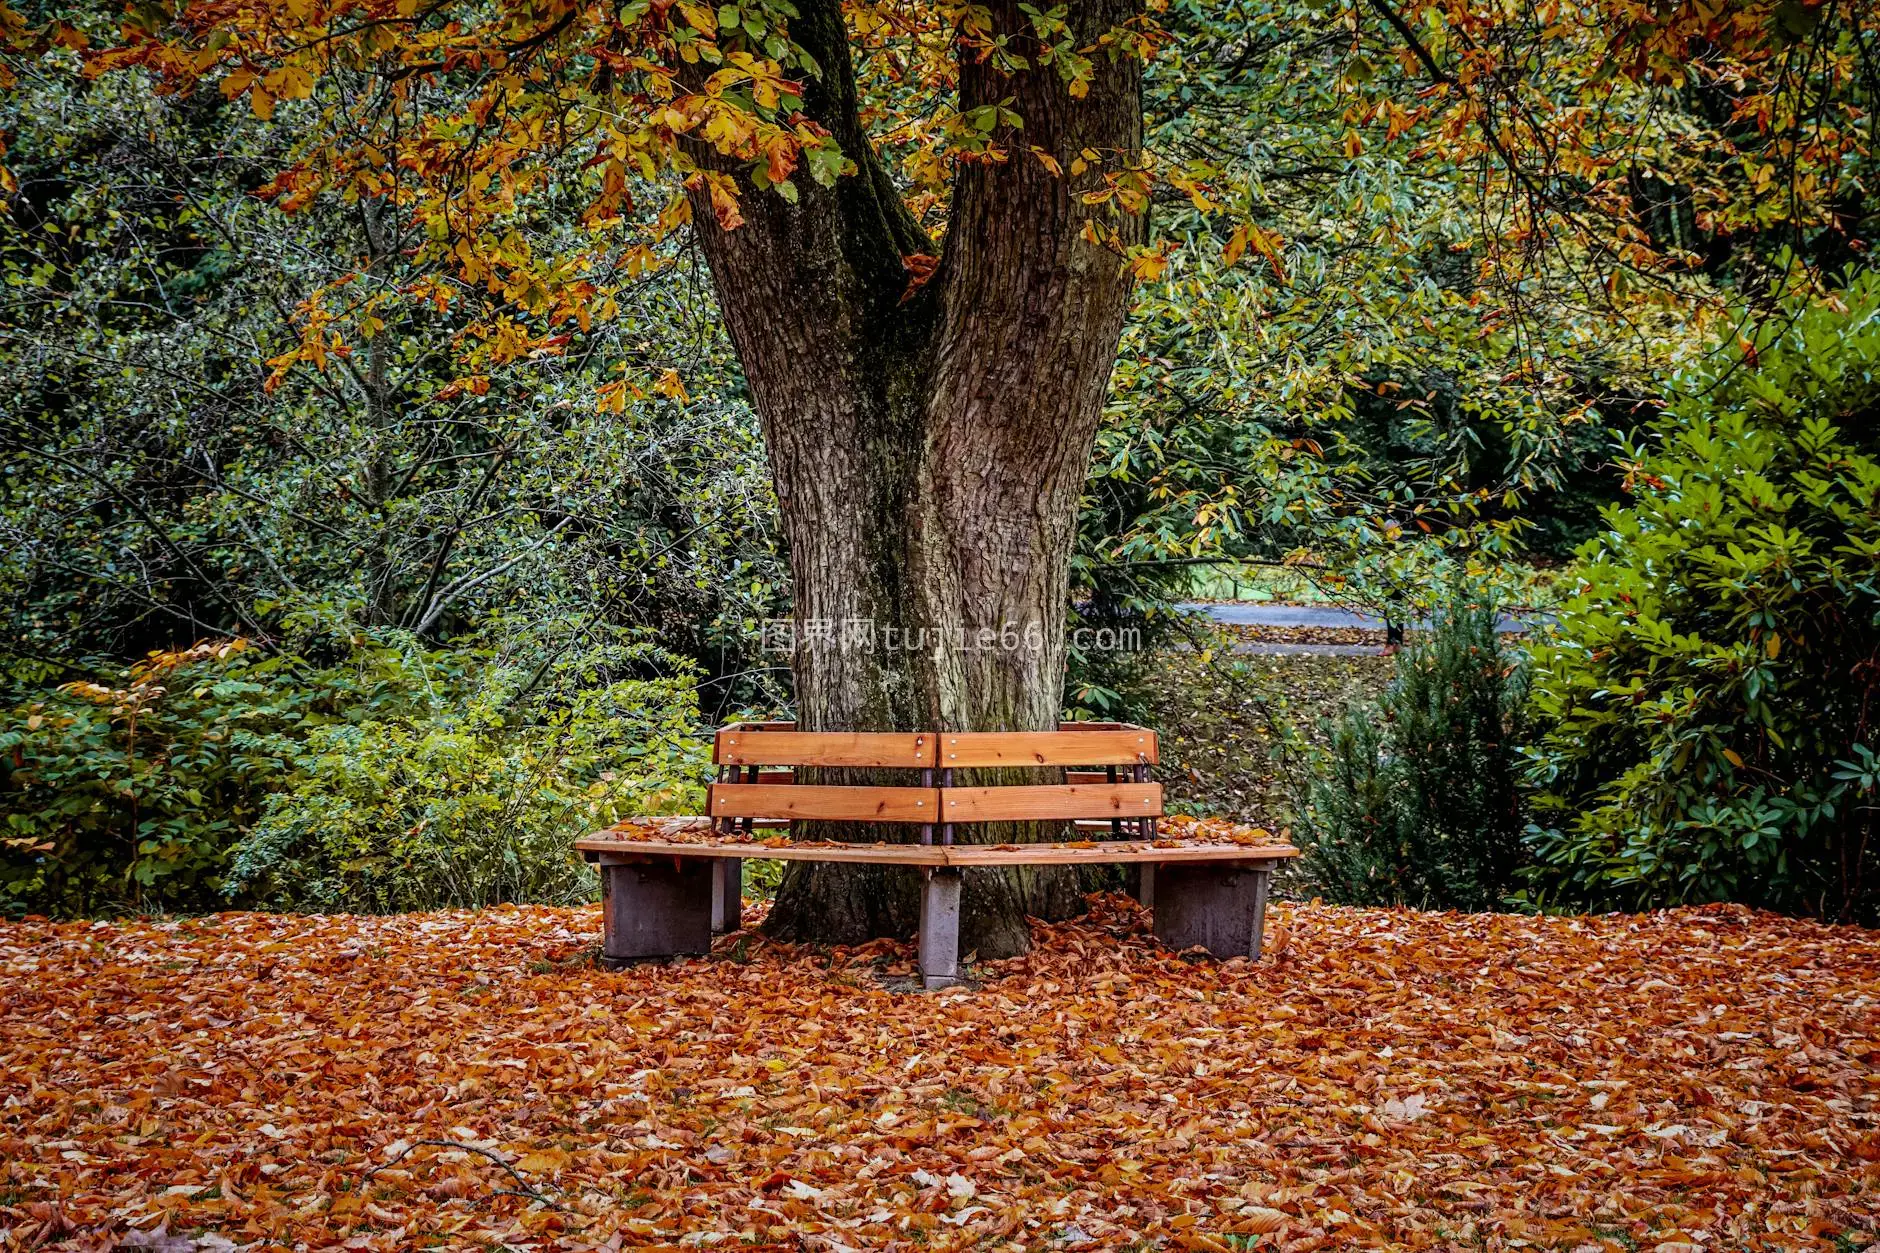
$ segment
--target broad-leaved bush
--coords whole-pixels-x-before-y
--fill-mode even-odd
[[[429,649],[406,632],[305,638],[300,652],[233,639],[155,654],[123,672],[65,684],[11,711],[0,732],[0,912],[81,915],[176,912],[258,904],[318,910],[421,909],[515,901],[570,901],[592,895],[595,876],[574,857],[572,839],[631,813],[697,811],[709,748],[697,731],[696,667],[631,637],[543,655],[532,640],[502,648]]]
[[[263,657],[236,639],[154,654],[119,674],[68,683],[10,712],[0,727],[0,909],[71,914],[134,912],[213,906],[221,902],[221,877],[228,847],[259,814],[270,781],[284,781],[299,751],[295,730],[317,701],[314,690],[284,681],[282,659]]]
[[[312,733],[292,784],[269,798],[265,814],[233,855],[231,889],[274,907],[327,912],[390,912],[522,902],[572,903],[596,898],[599,878],[574,852],[573,839],[634,814],[700,811],[708,751],[697,733],[691,682],[686,678],[627,679],[582,688],[576,670],[560,700],[533,715],[517,697],[529,674],[504,668],[488,675],[462,704],[419,707],[398,716],[324,727]]]
[[[1578,553],[1579,588],[1534,664],[1533,702],[1546,731],[1532,751],[1533,778],[1542,790],[1532,844],[1542,862],[1534,899],[1562,907],[1645,907],[1722,899],[1840,919],[1880,919],[1880,844],[1875,824],[1880,705],[1880,283],[1867,275],[1833,298],[1794,305],[1733,352],[1678,378],[1656,428],[1620,452],[1632,503],[1606,512],[1606,529]]]

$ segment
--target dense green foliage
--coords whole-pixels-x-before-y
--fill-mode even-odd
[[[379,90],[371,73],[321,75],[262,110],[214,90],[159,96],[141,70],[88,77],[80,50],[25,42],[0,103],[0,731],[0,906],[78,912],[215,907],[232,899],[314,908],[389,908],[583,892],[563,838],[620,810],[680,805],[702,770],[685,729],[790,701],[784,659],[758,650],[758,622],[789,612],[786,569],[757,423],[700,263],[661,186],[631,178],[608,192],[664,225],[629,246],[585,214],[602,174],[578,144],[532,146],[528,161],[548,167],[454,256],[443,224],[403,215],[429,176],[387,160],[375,196],[342,179],[304,197],[273,183],[318,120],[346,115]],[[1729,896],[1817,912],[1870,914],[1873,648],[1871,285],[1759,334],[1750,360],[1703,364],[1685,377],[1661,435],[1647,435],[1666,378],[1713,347],[1728,297],[1807,288],[1809,268],[1859,255],[1872,153],[1841,151],[1834,215],[1803,212],[1736,163],[1711,179],[1691,162],[1733,110],[1722,80],[1617,89],[1599,116],[1641,154],[1604,170],[1599,203],[1566,204],[1584,179],[1550,176],[1546,212],[1510,193],[1511,171],[1409,115],[1455,103],[1373,10],[1317,0],[1170,0],[1144,83],[1152,226],[1084,500],[1073,595],[1083,620],[1169,641],[1165,611],[1217,557],[1289,562],[1327,594],[1405,614],[1523,549],[1562,552],[1617,489],[1608,437],[1620,431],[1636,501],[1587,552],[1586,589],[1542,663],[1536,707],[1552,729],[1535,754],[1549,806],[1532,839],[1550,868],[1531,889],[1543,903],[1635,904]],[[1462,614],[1404,666],[1378,726],[1346,722],[1308,809],[1318,875],[1351,898],[1490,905],[1509,887],[1507,752],[1517,680]],[[911,205],[940,230],[950,86],[876,47],[858,67],[870,125]],[[561,274],[591,298],[549,326],[458,262],[492,252]],[[1498,80],[1569,117],[1594,70],[1568,41]],[[1066,704],[1083,713],[1125,713],[1139,661],[1091,652],[1074,656]],[[397,96],[414,133],[477,98],[477,75],[425,73],[425,90]],[[1841,74],[1839,53],[1799,65],[1802,93],[1862,116],[1872,83]],[[1560,222],[1586,212],[1620,221],[1652,264],[1617,268]],[[99,48],[119,38],[115,3],[60,9]],[[1427,16],[1412,16],[1446,66],[1456,62]]]
[[[1430,603],[1445,581],[1429,572],[1446,555],[1495,561],[1529,545],[1562,554],[1589,531],[1596,504],[1612,498],[1611,477],[1602,473],[1609,424],[1630,422],[1632,405],[1697,341],[1688,318],[1706,299],[1703,281],[1679,280],[1684,325],[1669,322],[1655,300],[1622,307],[1583,290],[1571,251],[1534,257],[1540,273],[1523,283],[1496,281],[1486,234],[1505,206],[1486,200],[1478,169],[1448,161],[1427,133],[1402,126],[1400,105],[1422,85],[1397,62],[1390,33],[1344,22],[1340,7],[1295,0],[1173,3],[1166,18],[1180,37],[1150,69],[1148,146],[1167,170],[1202,165],[1227,171],[1213,188],[1228,210],[1165,189],[1153,220],[1167,267],[1141,290],[1113,382],[1114,419],[1100,436],[1085,519],[1087,578],[1115,597],[1117,585],[1154,599],[1166,568],[1124,564],[1221,556],[1312,560],[1327,566],[1326,585],[1363,604]],[[1678,126],[1671,114],[1628,119],[1646,128]]]
[[[535,620],[564,619],[566,631],[540,634],[550,648],[584,649],[592,623],[659,628],[670,647],[723,674],[748,666],[750,623],[777,605],[781,575],[760,448],[733,362],[697,273],[682,260],[645,282],[569,356],[524,357],[466,381],[453,346],[496,312],[477,299],[431,300],[440,274],[407,258],[411,224],[395,225],[372,204],[330,199],[288,216],[253,194],[279,156],[283,129],[211,99],[161,100],[127,77],[84,83],[71,56],[51,53],[5,101],[10,166],[20,183],[0,238],[0,455],[0,590],[10,682],[28,685],[211,637],[274,638],[292,615],[318,614],[338,631],[406,629],[433,643],[474,632],[494,615],[523,605]],[[518,229],[531,247],[550,253],[566,246],[574,212],[550,197]],[[342,326],[359,347],[331,353],[325,369],[282,370],[275,362]],[[666,393],[606,391],[625,362],[651,361],[674,374]],[[339,309],[311,296],[338,285]]]
[[[1428,634],[1415,636],[1397,657],[1394,677],[1376,703],[1356,705],[1326,730],[1329,746],[1307,764],[1294,830],[1311,883],[1329,899],[1343,903],[1480,910],[1496,908],[1514,890],[1524,858],[1519,746],[1525,733],[1528,676],[1521,650],[1497,635],[1497,611],[1481,598],[1455,594]]]
[[[568,356],[519,360],[465,383],[453,347],[492,311],[485,302],[413,299],[439,276],[414,262],[373,205],[331,199],[289,216],[255,196],[290,132],[211,98],[160,100],[130,77],[86,82],[72,53],[51,51],[0,99],[14,193],[0,235],[0,752],[0,909],[84,913],[210,908],[258,900],[326,908],[412,907],[587,891],[565,843],[608,814],[655,807],[703,777],[694,746],[675,737],[748,701],[773,703],[780,689],[754,645],[756,621],[781,610],[781,562],[756,428],[700,276],[680,254]],[[275,368],[334,309],[303,302],[363,264],[368,273],[335,308],[362,350],[330,356],[326,371]],[[536,205],[525,238],[548,253],[564,246],[573,215],[553,198]],[[675,373],[665,390],[609,390],[629,360]]]
[[[1838,918],[1880,919],[1880,833],[1876,829],[1880,694],[1880,283],[1868,275],[1831,300],[1801,302],[1738,348],[1679,379],[1661,423],[1621,453],[1633,503],[1607,513],[1607,528],[1579,554],[1580,592],[1565,606],[1557,636],[1538,656],[1534,702],[1548,729],[1533,754],[1546,819],[1533,838],[1545,865],[1538,896],[1548,903],[1630,906],[1729,899]]]
[[[314,698],[309,687],[282,685],[283,663],[222,644],[153,657],[129,669],[118,686],[81,680],[11,712],[0,743],[12,766],[6,777],[4,856],[0,856],[0,908],[15,912],[29,907],[83,913],[148,906],[213,905],[228,848],[259,813],[268,780],[280,777],[299,750],[291,728],[307,716]]]
[[[691,667],[648,645],[621,642],[542,665],[525,628],[503,649],[463,641],[450,650],[426,649],[406,632],[356,636],[340,660],[317,665],[289,649],[212,643],[147,659],[110,682],[75,681],[13,712],[0,736],[10,767],[0,779],[8,809],[0,861],[0,911],[46,910],[84,914],[215,908],[232,900],[334,909],[419,908],[582,895],[593,883],[570,857],[569,838],[631,813],[695,807],[702,768]]]
[[[595,874],[573,852],[569,836],[598,829],[633,814],[700,811],[703,746],[694,734],[697,717],[686,678],[606,680],[589,668],[572,669],[527,693],[533,675],[499,664],[484,671],[463,698],[422,701],[392,717],[322,727],[309,735],[294,779],[270,796],[264,815],[233,853],[229,886],[245,896],[285,908],[374,912],[526,901],[590,900],[596,888]]]

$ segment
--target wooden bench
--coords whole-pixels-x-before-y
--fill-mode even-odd
[[[637,819],[577,841],[576,848],[603,874],[604,960],[611,964],[707,952],[713,934],[741,926],[742,860],[764,858],[911,866],[923,874],[918,966],[926,987],[944,987],[958,981],[960,872],[967,867],[1128,863],[1140,867],[1139,898],[1153,910],[1155,935],[1173,948],[1201,948],[1219,957],[1260,955],[1270,872],[1298,850],[1283,844],[1198,843],[1156,839],[1163,792],[1148,776],[1158,756],[1155,732],[1125,724],[1066,724],[1054,733],[806,733],[785,722],[731,725],[717,731],[714,754],[720,777],[709,789],[706,816],[674,819]],[[807,820],[905,824],[916,838],[905,843],[767,842],[759,836]],[[998,845],[957,842],[958,829],[988,822],[1067,821],[1102,840]],[[1061,772],[1064,782],[956,785],[954,771],[1021,768]],[[819,768],[855,768],[912,775],[905,784],[798,782],[798,771]]]

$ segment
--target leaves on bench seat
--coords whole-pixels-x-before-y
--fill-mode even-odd
[[[761,829],[755,833],[727,835],[713,830],[710,818],[699,816],[632,817],[589,838],[648,839],[670,844],[694,843],[721,846],[727,842],[744,841],[757,847],[854,846],[841,841],[791,841],[783,828]],[[1154,847],[1176,848],[1194,844],[1232,843],[1254,848],[1286,843],[1286,832],[1275,833],[1263,827],[1214,818],[1173,815],[1159,820],[1158,838],[1151,842]],[[1109,841],[1078,839],[1061,843],[1068,848],[1100,848]],[[959,843],[971,843],[971,826],[960,827]],[[990,847],[1015,848],[1019,846],[1003,844]]]

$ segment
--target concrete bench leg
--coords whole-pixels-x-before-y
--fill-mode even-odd
[[[711,929],[713,933],[726,933],[739,930],[742,926],[741,900],[743,879],[742,858],[722,858],[712,860]]]
[[[961,890],[961,878],[957,870],[938,869],[926,874],[923,885],[918,945],[918,967],[924,986],[931,990],[946,988],[959,982],[959,931]]]
[[[1260,957],[1271,862],[1251,863],[1162,863],[1156,870],[1154,894],[1154,932],[1170,948],[1183,950],[1198,946],[1219,959],[1237,956]]]
[[[637,960],[710,952],[713,872],[708,858],[663,859],[641,862],[603,863],[603,963],[616,967]]]

